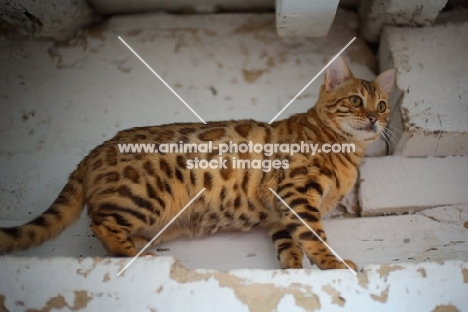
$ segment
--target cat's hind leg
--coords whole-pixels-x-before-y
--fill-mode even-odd
[[[191,237],[189,229],[186,229],[180,226],[176,225],[172,225],[160,233],[159,232],[144,230],[130,236],[130,240],[137,249],[140,250],[146,246],[151,241],[151,245],[147,248],[151,248],[165,242],[171,241],[178,238],[182,236],[186,236]],[[157,238],[152,241],[154,237]],[[159,234],[157,237],[155,235]]]
[[[300,247],[295,244],[289,232],[282,225],[278,225],[270,229],[269,233],[275,246],[277,253],[277,257],[280,263],[282,269],[302,269],[303,252]]]
[[[111,217],[106,217],[99,222],[93,221],[90,226],[93,232],[99,240],[100,239],[109,256],[126,257],[133,257],[137,255],[139,251],[136,248],[133,243],[128,236],[128,232]],[[154,253],[149,252],[145,252],[140,255],[154,255]]]

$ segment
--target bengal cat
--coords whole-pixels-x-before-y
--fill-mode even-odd
[[[354,78],[343,58],[339,58],[325,71],[325,81],[320,90],[318,102],[308,111],[271,124],[250,120],[211,122],[207,124],[193,123],[181,123],[124,130],[94,149],[82,160],[53,204],[40,216],[21,226],[0,229],[0,252],[9,252],[34,247],[56,236],[77,220],[86,204],[91,222],[90,226],[110,256],[133,256],[181,210],[201,189],[206,189],[155,242],[156,244],[183,236],[190,237],[211,234],[220,229],[248,230],[259,227],[267,228],[275,245],[281,268],[302,268],[303,253],[321,269],[346,268],[268,188],[273,189],[319,235],[326,241],[321,218],[335,206],[342,197],[348,193],[355,182],[360,162],[367,145],[379,137],[389,118],[388,95],[394,84],[396,69],[387,70],[371,81]],[[205,143],[212,140],[213,146],[231,141],[238,144],[251,142],[263,144],[305,142],[323,144],[346,143],[356,145],[353,153],[297,153],[292,155],[278,151],[270,156],[260,153],[233,152],[221,155],[226,164],[222,168],[188,169],[186,164],[196,158],[209,160],[218,158],[218,151],[214,150],[210,153],[120,153],[118,143],[181,143]],[[233,168],[234,162],[238,160],[279,160],[279,169],[266,170]],[[356,264],[346,259],[348,266],[356,269]]]

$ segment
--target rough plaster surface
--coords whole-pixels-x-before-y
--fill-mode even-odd
[[[8,311],[66,309],[77,311],[94,311],[101,310],[124,311],[239,311],[383,311],[437,311],[437,307],[446,306],[462,312],[466,305],[466,294],[468,290],[468,263],[460,261],[432,262],[419,264],[379,265],[366,266],[356,277],[348,270],[319,271],[315,270],[236,270],[224,272],[211,270],[188,270],[171,257],[143,258],[137,259],[121,276],[116,275],[130,259],[98,258],[70,259],[66,258],[46,259],[2,257],[0,263],[0,286],[0,308]],[[47,287],[40,286],[47,280]]]
[[[361,18],[362,24],[360,32],[363,37],[368,41],[378,43],[382,27],[391,25],[396,26],[427,26],[432,25],[438,16],[440,11],[444,8],[448,0],[361,0],[359,4],[359,14]]]
[[[468,41],[460,38],[468,38],[468,23],[439,25],[431,28],[385,28],[382,36],[379,55],[380,63],[382,70],[393,67],[397,67],[399,71],[393,98],[395,100],[389,127],[394,133],[397,143],[395,147],[395,154],[409,156],[437,156],[468,155],[468,87],[468,53]]]
[[[69,39],[79,30],[95,21],[97,17],[86,0],[0,0],[0,19],[4,20],[8,26],[7,35],[12,38],[15,36],[28,37],[32,37],[42,39],[51,39],[59,41],[64,41]]]
[[[337,0],[318,0],[320,1],[298,0],[293,1],[285,0],[276,0],[276,24],[278,35],[282,37],[325,37],[329,31],[335,16],[339,1]]]
[[[447,205],[468,204],[468,194],[465,189],[468,184],[468,156],[462,156],[438,158],[433,157],[421,158],[407,158],[400,156],[389,156],[378,158],[367,158],[360,169],[360,179],[359,198],[363,216],[370,216],[390,214],[412,213],[427,208]]]

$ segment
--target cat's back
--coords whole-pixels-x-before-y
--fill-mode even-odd
[[[245,220],[257,220],[246,224],[258,222],[266,218],[265,212],[255,210],[263,205],[258,188],[275,175],[275,168],[262,168],[262,162],[269,157],[259,150],[253,151],[254,144],[264,145],[275,139],[273,126],[252,120],[236,121],[212,122],[207,124],[185,123],[133,128],[121,131],[114,137],[93,150],[87,158],[88,168],[86,179],[88,204],[90,213],[107,201],[120,201],[154,211],[159,215],[171,207],[179,209],[204,187],[205,191],[194,205],[196,211],[197,204],[202,209],[216,208],[224,217],[226,225],[236,219]],[[247,214],[255,212],[255,216]]]

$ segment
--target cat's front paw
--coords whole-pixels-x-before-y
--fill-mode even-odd
[[[358,267],[353,261],[345,259],[344,260],[348,265],[350,267],[355,271],[359,270],[358,269]],[[349,268],[347,267],[341,262],[339,263],[343,264],[344,267],[342,268]]]
[[[320,263],[319,268],[323,270],[334,269],[349,269],[344,263],[337,259],[333,259],[332,261]],[[353,261],[349,260],[344,260],[348,266],[352,269],[356,271],[358,268],[357,266]]]
[[[140,257],[149,256],[157,256],[155,253],[147,251],[148,252],[144,252],[140,254]]]
[[[281,263],[281,269],[301,269],[303,268],[302,263],[298,262],[297,260],[291,259],[286,263]]]

